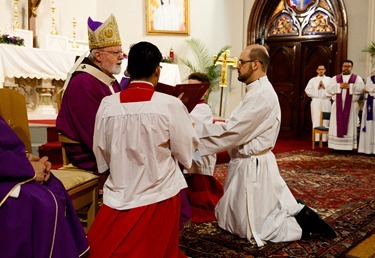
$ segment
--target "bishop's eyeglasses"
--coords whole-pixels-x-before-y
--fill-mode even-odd
[[[104,50],[100,50],[100,52],[106,52],[111,54],[117,57],[117,58],[123,56],[124,56],[124,52],[122,50],[120,51],[114,51]]]

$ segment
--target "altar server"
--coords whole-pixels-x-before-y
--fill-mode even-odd
[[[189,174],[185,177],[189,187],[187,189],[189,200],[192,210],[192,220],[198,222],[210,222],[216,220],[214,213],[214,209],[218,201],[223,194],[223,187],[221,183],[217,181],[213,175],[216,162],[216,154],[201,156],[198,151],[194,153],[194,158],[191,169],[187,170]],[[208,124],[213,124],[213,114],[210,106],[206,103],[205,98],[208,91],[207,91],[200,101],[190,113],[190,116],[195,124],[203,123]],[[210,83],[210,79],[206,73],[195,72],[188,75],[188,83],[194,84],[195,83]]]
[[[368,154],[375,154],[375,123],[374,116],[375,104],[374,100],[375,94],[375,74],[367,78],[365,89],[366,94],[367,98],[364,105],[363,109],[359,142],[358,152]]]
[[[326,87],[330,82],[331,78],[325,75],[326,70],[324,65],[319,65],[316,71],[318,75],[310,79],[305,89],[306,95],[312,99],[311,104],[311,111],[312,127],[320,126],[320,116],[321,112],[331,112],[331,96],[326,93]],[[327,135],[323,135],[322,141],[327,142]],[[324,121],[324,126],[329,127],[329,121]],[[319,141],[319,135],[315,135],[315,141]]]
[[[46,257],[61,258],[78,258],[88,253],[89,246],[85,234],[68,195],[63,185],[49,170],[51,165],[45,156],[41,159],[34,157],[26,157],[24,145],[8,124],[0,116],[0,233],[0,257],[42,258]]]
[[[350,150],[357,149],[357,128],[359,125],[359,118],[358,114],[359,110],[359,106],[358,101],[360,96],[364,90],[364,83],[361,77],[353,73],[352,72],[353,62],[350,60],[344,60],[342,63],[342,73],[332,77],[330,84],[327,86],[326,90],[328,94],[332,95],[333,104],[331,109],[330,124],[328,136],[328,147],[335,150]]]
[[[272,151],[280,129],[281,121],[281,112],[277,95],[268,79],[266,74],[270,58],[265,47],[258,45],[250,45],[241,52],[238,67],[238,80],[246,84],[247,92],[242,100],[224,124],[197,124],[196,128],[201,142],[199,149],[202,155],[211,154],[229,149],[231,159],[228,166],[228,171],[224,187],[224,195],[219,201],[215,209],[218,225],[222,228],[242,238],[254,238],[258,246],[263,246],[268,241],[275,242],[292,241],[309,238],[313,233],[329,237],[336,237],[336,232],[310,208],[296,201],[279,172],[275,157]]]
[[[193,157],[193,153],[199,142],[186,108],[178,98],[154,91],[154,87],[158,82],[160,75],[160,63],[162,55],[156,46],[148,42],[140,42],[130,47],[127,71],[130,75],[132,80],[127,88],[119,93],[104,98],[99,108],[96,118],[93,149],[96,156],[99,172],[103,172],[110,169],[110,174],[104,186],[103,204],[88,234],[88,239],[91,246],[91,257],[186,257],[179,250],[180,190],[187,186],[183,175],[178,163],[185,167],[190,168]]]

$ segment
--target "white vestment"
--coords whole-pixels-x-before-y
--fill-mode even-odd
[[[320,82],[322,82],[325,88],[330,82],[331,78],[325,75],[323,76],[317,76],[310,79],[305,89],[305,91],[308,97],[312,98],[311,105],[311,110],[312,126],[315,127],[320,126],[320,112],[331,112],[331,96],[327,95],[326,90],[322,88],[319,89]],[[322,122],[324,126],[329,127],[329,121],[326,120]],[[327,140],[327,136],[323,134],[323,141],[326,142]],[[319,141],[319,135],[315,135],[315,141]]]
[[[199,143],[199,141],[186,108],[178,98],[155,91],[150,101],[146,101],[126,103],[121,103],[119,93],[104,98],[101,103],[96,116],[93,146],[93,150],[97,160],[99,173],[110,169],[110,174],[104,185],[103,203],[114,209],[121,210],[130,209],[151,204],[165,200],[174,196],[188,186],[178,165],[178,161],[184,166],[190,168],[194,151]]]
[[[358,114],[359,110],[358,100],[360,96],[364,89],[364,84],[362,78],[359,76],[357,76],[355,83],[350,83],[349,89],[340,89],[340,85],[341,84],[337,83],[336,76],[333,76],[330,83],[326,88],[328,94],[332,95],[333,105],[332,103],[330,122],[329,132],[328,147],[333,149],[340,150],[350,150],[357,149],[357,127],[359,122],[359,118]],[[347,134],[342,137],[337,137],[337,114],[336,116],[337,104],[336,102],[337,94],[342,92],[342,108],[344,108],[346,94],[352,94],[352,99],[349,117]],[[351,75],[343,75],[343,82],[348,82]]]
[[[188,171],[190,173],[194,173],[206,175],[213,176],[213,174],[216,162],[216,154],[201,156],[199,150],[194,153],[194,157],[193,161],[192,166]],[[202,123],[207,124],[213,124],[213,116],[212,111],[209,105],[205,103],[201,103],[196,105],[194,109],[189,113],[194,123],[196,124]]]
[[[373,101],[372,109],[373,115],[373,120],[367,120],[367,114],[369,111],[367,108],[367,101],[368,97],[367,97],[363,107],[363,110],[360,131],[359,144],[358,148],[358,152],[368,154],[375,154],[375,122],[374,118],[375,118],[374,114],[375,108],[375,101]],[[372,81],[370,75],[367,79],[365,88],[369,93],[365,95],[368,96],[373,96],[375,99],[375,85]]]
[[[247,86],[248,91],[239,105],[233,112],[225,124],[207,124],[195,126],[201,141],[199,148],[202,154],[210,154],[229,149],[231,158],[224,187],[224,194],[215,208],[215,213],[220,227],[240,237],[250,240],[253,236],[259,246],[263,246],[266,241],[279,242],[299,240],[302,234],[302,230],[294,217],[304,206],[297,203],[285,182],[280,175],[274,154],[271,151],[275,144],[280,129],[281,113],[278,98],[268,78],[264,76]]]

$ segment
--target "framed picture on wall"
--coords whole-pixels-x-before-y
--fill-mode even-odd
[[[161,35],[164,34],[185,35],[189,35],[189,0],[146,0],[146,26],[147,34],[157,34]]]

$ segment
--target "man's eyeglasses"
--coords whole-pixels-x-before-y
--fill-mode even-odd
[[[100,50],[100,52],[106,52],[111,54],[117,57],[119,57],[124,56],[124,52],[122,51],[112,51],[104,50]]]
[[[239,59],[238,61],[239,65],[242,65],[249,62],[253,62],[257,61],[262,64],[263,64],[262,61],[256,60],[258,59],[250,60],[243,60]]]

